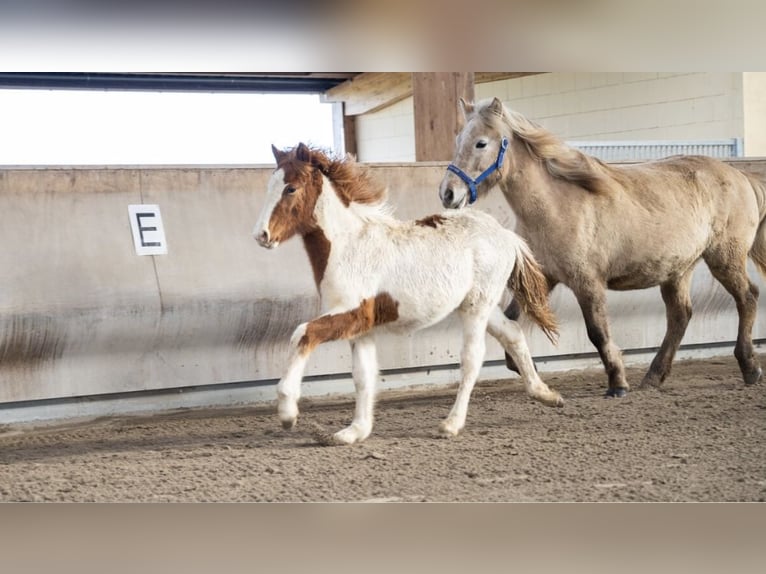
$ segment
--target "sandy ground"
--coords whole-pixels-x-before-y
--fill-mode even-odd
[[[605,377],[601,370],[548,374],[543,378],[567,399],[562,409],[544,407],[527,398],[518,379],[478,383],[473,395],[466,428],[457,439],[439,439],[436,430],[454,400],[454,389],[382,395],[378,403],[375,429],[367,442],[349,447],[322,447],[311,436],[314,424],[336,431],[350,422],[352,401],[303,401],[298,427],[290,432],[281,430],[273,408],[185,411],[163,416],[101,420],[82,425],[25,432],[0,432],[0,501],[598,501],[762,501],[766,499],[766,386],[745,387],[733,357],[715,360],[678,362],[662,390],[633,391],[626,399],[604,399]],[[630,369],[628,377],[636,386],[644,369]]]

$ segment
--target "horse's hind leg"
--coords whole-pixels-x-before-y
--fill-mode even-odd
[[[756,318],[759,289],[750,279],[747,274],[746,260],[747,254],[745,250],[740,250],[739,256],[731,257],[731,253],[737,251],[721,249],[703,256],[712,274],[735,299],[739,320],[737,341],[735,346],[734,353],[746,384],[754,384],[762,380],[762,371],[754,352],[752,341],[752,330]],[[726,257],[727,250],[730,255]]]
[[[591,285],[589,289],[576,290],[575,295],[581,308],[585,322],[588,337],[597,350],[603,363],[609,379],[609,386],[606,396],[611,397],[622,397],[626,395],[629,388],[625,375],[625,371],[620,349],[611,339],[606,311],[606,292],[604,287]]]
[[[516,298],[514,296],[510,303],[506,308],[504,312],[505,317],[515,322],[518,321],[521,315],[521,307]],[[513,357],[507,352],[505,352],[505,360],[507,368],[517,373],[520,373],[519,369],[514,361]],[[557,284],[559,282],[547,278],[549,294]]]
[[[692,315],[692,310],[690,294],[690,285],[694,267],[693,265],[678,279],[664,283],[660,285],[661,294],[666,307],[667,330],[660,348],[642,382],[641,387],[653,386],[658,388],[671,371],[672,363]]]
[[[512,358],[518,367],[527,392],[529,396],[549,406],[563,406],[563,400],[559,393],[551,389],[540,379],[531,356],[524,333],[518,323],[505,317],[499,309],[495,309],[490,316],[487,326],[487,330],[501,345]]]
[[[443,436],[454,436],[458,434],[465,424],[470,396],[479,374],[484,358],[486,349],[485,334],[489,309],[478,309],[474,306],[469,310],[461,309],[460,314],[463,326],[463,344],[461,354],[461,378],[455,402],[448,416],[440,425],[440,431]]]

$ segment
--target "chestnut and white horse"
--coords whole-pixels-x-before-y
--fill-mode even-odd
[[[326,314],[298,326],[292,337],[288,369],[277,387],[279,419],[286,430],[296,424],[302,376],[311,351],[324,342],[345,339],[351,342],[356,408],[351,424],[333,435],[333,443],[349,444],[366,439],[372,430],[374,397],[378,368],[374,335],[378,330],[406,334],[436,323],[457,309],[463,325],[462,372],[456,402],[439,428],[443,436],[454,436],[464,427],[470,396],[485,355],[485,330],[496,338],[517,363],[528,395],[547,405],[560,406],[564,403],[559,393],[549,388],[538,376],[520,325],[506,318],[498,306],[505,288],[510,287],[526,312],[553,340],[557,333],[556,320],[547,304],[547,283],[523,240],[486,214],[476,211],[450,212],[404,223],[390,215],[385,188],[374,180],[367,169],[350,158],[335,159],[320,150],[301,145],[284,152],[272,147],[277,166],[269,182],[265,203],[253,233],[260,246],[272,249],[297,234],[302,237]]]

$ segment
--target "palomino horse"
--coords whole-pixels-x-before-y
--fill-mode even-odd
[[[455,157],[438,189],[444,207],[460,208],[499,186],[517,217],[519,234],[525,238],[542,267],[551,290],[560,282],[572,289],[582,311],[589,338],[597,349],[609,378],[608,396],[622,396],[628,391],[620,350],[611,339],[606,314],[606,290],[641,289],[659,285],[666,308],[667,330],[660,348],[641,384],[659,386],[670,372],[672,362],[691,316],[690,283],[695,264],[703,258],[713,275],[735,299],[740,320],[735,353],[746,385],[761,381],[762,374],[751,340],[759,289],[748,278],[746,264],[748,253],[762,273],[766,274],[766,188],[754,177],[709,157],[677,156],[658,161],[622,166],[607,165],[562,143],[558,138],[514,111],[507,110],[497,98],[473,105],[460,101],[466,122],[457,139]],[[514,301],[505,312],[510,318],[518,318],[519,306]],[[506,358],[509,368],[514,368],[511,358]]]
[[[524,241],[487,215],[476,212],[435,214],[417,221],[402,222],[392,217],[385,199],[386,189],[373,180],[368,170],[351,159],[335,160],[321,151],[300,144],[290,151],[273,150],[277,166],[269,182],[266,201],[253,234],[262,247],[273,248],[297,234],[301,234],[326,313],[297,327],[291,339],[291,352],[286,373],[278,385],[278,415],[284,428],[292,428],[297,420],[301,378],[311,351],[323,342],[344,339],[351,341],[353,378],[356,390],[356,409],[351,425],[333,435],[334,443],[349,444],[366,439],[372,430],[374,392],[378,371],[374,334],[379,331],[407,333],[435,324],[457,309],[463,325],[462,376],[454,406],[439,428],[444,436],[455,435],[464,427],[470,395],[484,358],[486,329],[516,361],[529,395],[547,405],[563,405],[560,395],[544,384],[535,371],[524,335],[517,323],[506,318],[498,306],[506,286],[510,287],[531,316],[551,339],[558,333],[555,318],[548,307],[546,282]]]

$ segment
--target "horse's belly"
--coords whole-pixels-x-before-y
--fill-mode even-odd
[[[626,275],[610,278],[607,282],[608,289],[620,291],[625,290],[633,290],[649,288],[657,285],[664,281],[658,281],[651,277],[632,275]]]
[[[612,271],[607,280],[607,287],[612,290],[631,290],[644,289],[656,286],[683,275],[698,258],[697,254],[690,256],[686,253],[686,256],[659,260],[647,260],[629,267]]]

